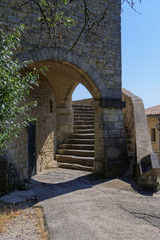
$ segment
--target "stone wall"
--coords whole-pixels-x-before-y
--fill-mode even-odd
[[[136,159],[136,164],[139,166],[140,170],[140,174],[142,174],[147,171],[147,169],[151,168],[154,169],[159,169],[160,166],[159,163],[157,156],[153,154],[153,151],[150,138],[148,126],[143,103],[141,99],[125,89],[123,89],[123,99],[126,103],[126,108],[123,109],[124,115],[124,121],[126,126],[128,127],[131,138],[131,142],[133,146],[131,146],[131,150],[132,149]],[[130,116],[131,112],[133,114]]]
[[[108,168],[107,170],[110,178],[112,175],[124,175],[128,167],[129,161],[128,163],[128,158],[126,144],[126,138],[125,134],[124,125],[123,114],[121,109],[116,109],[110,108],[110,109],[106,108],[104,114],[104,124],[105,134],[109,134],[108,138],[105,142],[106,160],[108,164]],[[117,159],[117,161],[114,161],[114,166],[113,163],[113,159]]]
[[[131,140],[131,149],[137,158],[138,163],[139,162],[146,156],[152,152],[153,152],[147,123],[147,119],[145,114],[144,107],[142,100],[138,97],[136,96],[132,93],[125,89],[123,89],[123,95],[122,99],[126,102],[126,108],[123,109],[125,126],[129,129],[130,136]]]
[[[56,147],[56,111],[55,104],[54,95],[50,88],[50,86],[46,78],[41,79],[38,87],[31,91],[29,96],[27,97],[27,101],[37,101],[37,107],[33,108],[30,113],[31,117],[37,118],[36,125],[36,146],[37,172],[41,171],[49,167],[57,166],[54,160],[55,151]],[[15,163],[17,166],[22,178],[27,177],[28,173],[28,136],[27,129],[22,129],[19,137],[14,139],[10,145],[7,154],[9,161]],[[52,101],[52,112],[50,112],[50,105]]]
[[[153,150],[154,152],[158,152],[160,151],[159,146],[159,132],[157,128],[156,127],[157,123],[158,125],[158,116],[147,116],[147,120],[149,129],[150,136],[151,138],[151,129],[155,129],[155,141],[152,141],[151,139]]]
[[[131,161],[130,168],[134,166],[134,164],[133,163],[135,163],[136,169],[136,174],[139,186],[156,190],[157,191],[159,184],[160,164],[157,156],[153,151],[150,138],[149,132],[146,115],[145,112],[143,103],[141,99],[125,89],[123,89],[123,99],[126,103],[126,108],[123,109],[124,115],[124,120],[125,124],[127,127],[128,132],[130,135],[130,141],[131,147],[129,148],[133,151],[134,155],[134,162],[132,163]]]
[[[72,46],[78,35],[79,30],[83,27],[84,20],[83,11],[83,1],[73,1],[67,6],[65,10],[75,21],[75,26],[70,29],[63,29],[61,33],[62,37],[57,39],[57,47],[53,46],[48,39],[46,29],[37,22],[38,11],[34,3],[18,8],[24,0],[2,0],[0,3],[0,15],[1,27],[6,31],[10,31],[20,23],[24,23],[26,27],[26,31],[23,35],[21,47],[16,54],[20,61],[29,60],[33,60],[36,67],[49,66],[49,71],[45,74],[51,87],[44,86],[37,89],[30,95],[39,102],[38,108],[32,111],[33,115],[38,117],[36,128],[37,169],[42,170],[49,165],[55,164],[53,158],[55,145],[63,140],[73,129],[73,114],[71,108],[71,95],[78,83],[82,83],[90,92],[94,99],[93,107],[95,111],[95,173],[102,174],[107,177],[113,177],[121,175],[125,170],[128,164],[123,117],[122,109],[124,105],[121,100],[122,96],[121,87],[121,21],[120,17],[121,9],[121,0],[110,1],[98,0],[86,0],[89,6],[91,11],[96,14],[102,13],[107,6],[108,2],[112,2],[107,14],[99,25],[94,30],[97,34],[86,37],[83,33],[78,43],[72,51],[66,54],[67,50]],[[27,132],[23,131],[20,139],[15,140],[8,154],[10,159],[14,158],[19,167],[21,173],[27,166],[26,162],[27,150]],[[48,104],[53,96],[54,111],[52,115],[48,110]],[[56,140],[55,137],[55,128],[56,130]]]
[[[134,109],[132,97],[131,98],[132,94],[131,93],[124,89],[123,90],[122,95],[122,99],[125,103],[126,105],[124,109],[123,107],[123,112],[125,128],[127,143],[128,154],[133,154],[134,157],[136,157],[136,144],[135,121]]]
[[[110,178],[110,177],[121,176],[125,173],[127,169],[129,164],[126,145],[126,138],[124,128],[124,123],[122,110],[118,108],[119,104],[118,103],[116,109],[111,106],[116,103],[110,101],[110,106],[101,108],[102,103],[97,102],[92,99],[83,99],[85,100],[73,101],[72,104],[83,105],[91,105],[95,112],[95,174],[103,174],[103,176]]]
[[[93,98],[89,99],[84,99],[82,100],[72,101],[73,106],[74,105],[85,105],[92,106],[93,102],[94,102]]]
[[[90,69],[84,69],[89,71],[89,75],[92,79],[95,68],[98,74],[97,79],[101,85],[102,96],[108,99],[121,99],[121,39],[120,24],[121,0],[115,0],[112,4],[108,13],[103,22],[99,24],[99,27],[94,29],[98,37],[102,39],[100,42],[91,35],[87,39],[83,34],[79,42],[72,52],[77,54],[77,56],[81,56],[84,61],[89,64]],[[20,8],[18,7],[25,1],[21,0],[2,0],[0,3],[0,17],[1,27],[7,31],[12,31],[20,22],[26,25],[26,31],[23,35],[22,46],[19,52],[29,52],[31,59],[33,59],[32,52],[33,49],[54,48],[49,41],[45,27],[41,27],[37,19],[39,15],[36,7],[33,2],[31,5],[26,5]],[[61,33],[62,39],[57,38],[57,44],[56,49],[50,50],[52,53],[52,59],[57,59],[60,50],[62,49],[66,51],[72,46],[77,36],[79,31],[82,27],[84,18],[83,13],[83,1],[72,1],[66,9],[66,13],[67,11],[75,21],[75,26],[70,29],[64,29]],[[101,0],[97,1],[87,0],[88,4],[92,12],[98,14],[104,11],[104,8],[107,7],[107,1]],[[70,52],[66,57],[67,62],[72,62],[72,56]],[[87,67],[82,60],[79,64],[82,69]],[[61,54],[61,58],[63,61],[63,54]],[[104,81],[105,85],[101,82]]]

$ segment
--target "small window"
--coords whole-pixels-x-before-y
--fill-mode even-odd
[[[156,139],[156,130],[157,129],[153,128],[151,130],[151,141],[154,141],[155,143]]]
[[[50,113],[53,113],[53,103],[51,99],[50,102]]]

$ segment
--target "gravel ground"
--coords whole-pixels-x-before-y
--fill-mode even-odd
[[[18,204],[8,204],[0,202],[0,224],[4,224],[0,227],[0,240],[47,240],[48,238],[48,232],[44,223],[44,216],[42,208],[36,207],[34,206],[35,202],[36,201],[32,199],[30,200],[24,201]]]
[[[22,213],[9,221],[7,225],[5,226],[4,233],[0,233],[0,239],[3,240],[40,240],[40,236],[37,230],[37,226],[36,225],[38,221],[37,220],[37,216],[34,208],[29,208],[27,209],[22,211]]]

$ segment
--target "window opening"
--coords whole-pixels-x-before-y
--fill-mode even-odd
[[[157,129],[153,128],[151,130],[151,141],[155,142],[156,140],[156,130]]]
[[[53,103],[51,99],[50,101],[50,105],[49,103],[50,107],[50,113],[53,113]]]

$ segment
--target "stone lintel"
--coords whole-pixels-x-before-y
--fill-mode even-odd
[[[72,108],[56,108],[57,115],[58,114],[72,114],[73,112]]]
[[[96,100],[92,103],[92,107],[95,108],[99,107],[106,108],[119,108],[121,109],[125,107],[125,102],[121,101],[121,100],[105,99],[99,99],[101,100]]]

